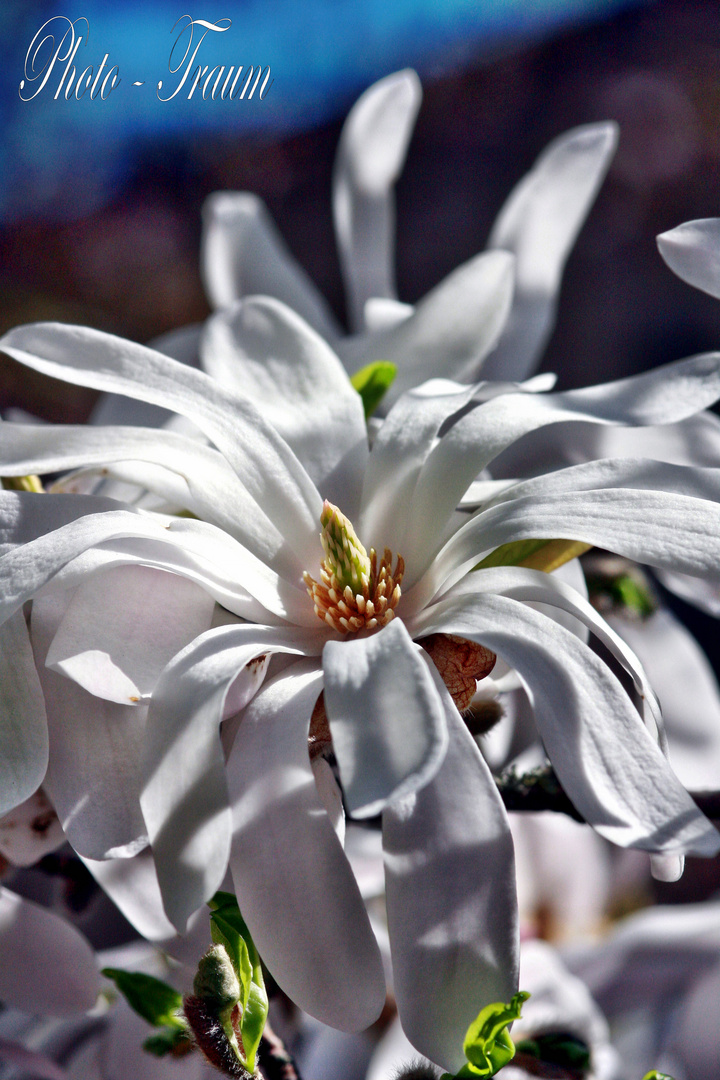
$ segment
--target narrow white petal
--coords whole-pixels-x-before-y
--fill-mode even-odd
[[[393,188],[403,166],[422,95],[419,79],[414,71],[408,69],[388,76],[366,90],[348,114],[340,137],[333,174],[333,209],[336,235],[347,296],[350,324],[357,330],[362,329],[365,301],[372,297],[394,298],[396,294],[394,271],[394,240],[395,220]]]
[[[517,988],[519,949],[513,851],[508,819],[489,770],[442,683],[436,675],[451,739],[440,771],[425,787],[388,807],[383,814],[383,843],[385,855],[387,910],[393,962],[395,992],[403,1028],[413,1045],[430,1059],[455,1073],[464,1062],[462,1043],[467,1028],[483,1006],[496,1001],[508,1001]]]
[[[437,535],[426,526],[429,521],[442,528],[476,476],[503,450],[525,434],[549,424],[577,420],[598,424],[633,425],[668,423],[683,419],[710,405],[720,397],[720,353],[713,353],[690,358],[640,375],[593,387],[552,394],[501,394],[471,410],[453,424],[426,459],[414,493],[412,511],[407,523],[407,532],[412,541],[402,549],[407,561],[414,567],[424,562]]]
[[[436,616],[426,632],[444,632],[470,638],[493,650],[520,674],[531,697],[540,734],[563,787],[583,817],[604,836],[620,846],[637,847],[662,854],[694,854],[709,856],[720,850],[720,834],[701,813],[678,780],[622,688],[607,666],[579,639],[552,620],[518,602],[502,596],[478,595],[436,606]]]
[[[385,1000],[385,984],[380,955],[352,872],[318,793],[308,755],[308,733],[311,713],[323,686],[318,662],[295,664],[263,688],[246,709],[228,764],[228,781],[233,805],[234,827],[231,867],[239,905],[260,953],[282,988],[299,1006],[323,1022],[346,1031],[362,1030],[376,1019]]]
[[[43,694],[37,672],[23,612],[19,610],[0,626],[0,815],[21,804],[33,794],[42,782],[48,763],[48,731]]]
[[[660,568],[711,578],[716,574],[720,552],[720,470],[690,468],[658,462],[623,460],[595,462],[559,471],[506,489],[493,504],[477,513],[451,537],[431,563],[423,578],[403,595],[399,610],[405,617],[423,607],[441,587],[451,586],[486,553],[508,541],[554,537],[581,541]],[[405,582],[412,582],[412,574],[406,574]]]
[[[495,251],[479,254],[456,269],[418,303],[409,317],[390,329],[346,339],[337,345],[338,352],[352,373],[372,361],[389,360],[398,367],[398,373],[383,402],[388,406],[407,390],[437,376],[469,381],[476,378],[482,362],[499,338],[510,310],[514,276],[514,259],[508,252]]]
[[[163,669],[173,656],[210,627],[215,603],[206,591],[181,576],[141,566],[127,566],[112,569],[94,576],[76,590],[48,652],[46,665],[73,680],[90,693],[122,705],[137,703],[151,694]]]
[[[92,696],[76,684],[43,666],[47,650],[66,609],[68,599],[61,594],[36,600],[33,605],[32,634],[38,668],[46,700],[50,745],[50,756],[45,784],[67,837],[78,853],[95,859],[133,855],[148,843],[139,803],[141,747],[147,711],[145,707],[121,706]]]
[[[328,641],[323,652],[325,705],[348,809],[355,817],[368,817],[379,813],[389,802],[410,794],[428,782],[440,767],[447,748],[445,713],[437,689],[420,652],[400,620],[393,620],[381,631],[366,638],[343,641]]]
[[[1,348],[20,363],[57,378],[101,390],[122,393],[178,412],[198,425],[225,456],[263,511],[284,533],[291,532],[301,555],[315,550],[316,523],[321,509],[321,500],[314,485],[284,440],[264,421],[250,401],[221,388],[210,377],[149,348],[93,329],[56,323],[38,323],[14,329],[3,337]]]
[[[141,802],[153,850],[165,909],[172,923],[183,933],[188,917],[218,889],[226,869],[230,849],[231,814],[225,777],[225,762],[219,731],[228,691],[242,671],[255,658],[269,652],[300,654],[321,650],[317,638],[303,631],[282,631],[253,625],[223,626],[204,633],[171,661],[156,686],[149,712],[144,754],[144,781]],[[251,670],[246,677],[253,682]]]
[[[111,859],[99,861],[86,858],[82,860],[90,872],[120,911],[142,936],[151,941],[162,941],[175,936],[175,928],[165,915],[152,852],[147,848],[130,859]]]
[[[130,427],[101,428],[69,425],[18,425],[0,423],[0,467],[4,475],[13,476],[48,473],[121,462],[132,462],[139,471],[138,479],[150,490],[226,530],[270,565],[274,565],[283,542],[282,538],[225,460],[216,450],[170,431]]]
[[[354,518],[367,456],[367,433],[361,400],[329,345],[302,319],[282,303],[267,297],[253,297],[213,316],[205,326],[201,348],[204,369],[224,386],[234,389],[253,403],[261,415],[279,432],[298,457],[323,495],[336,504],[342,502],[344,513]]]
[[[531,373],[553,327],[556,301],[565,262],[598,192],[617,144],[618,128],[614,123],[596,123],[577,128],[562,135],[547,147],[529,174],[520,181],[504,204],[489,238],[488,247],[512,252],[517,258],[516,292],[508,325],[494,353],[487,361],[483,374],[490,378],[522,379]]]
[[[688,222],[658,236],[657,243],[661,256],[673,272],[689,284],[708,293],[716,298],[720,298],[720,218],[708,218]]]
[[[0,886],[0,942],[3,961],[0,967],[0,1000],[31,1015],[40,1014],[62,1017],[83,1013],[94,1006],[100,987],[100,981],[92,948],[83,935],[69,923],[34,902],[23,899]]]
[[[688,630],[667,609],[660,609],[644,621],[639,621],[610,616],[608,620],[641,659],[661,703],[668,740],[669,759],[682,784],[693,790],[720,788],[720,689],[706,656]]]
[[[208,198],[203,207],[203,235],[201,245],[201,271],[208,296],[212,305],[217,308],[228,307],[237,300],[249,295],[264,294],[277,298],[295,311],[329,341],[338,336],[337,325],[327,303],[287,248],[262,201],[255,195],[245,192],[217,192]]]

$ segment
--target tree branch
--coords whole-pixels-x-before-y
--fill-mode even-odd
[[[506,810],[524,812],[550,811],[564,814],[581,823],[585,823],[584,817],[579,813],[562,787],[551,765],[547,763],[519,776],[513,767],[495,779]],[[690,791],[689,794],[700,810],[712,821],[720,823],[720,791]]]

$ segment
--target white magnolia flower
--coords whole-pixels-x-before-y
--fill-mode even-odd
[[[584,981],[610,1023],[613,1042],[619,1051],[628,1076],[639,1075],[651,1067],[666,1071],[679,1080],[713,1080],[717,1073],[720,1044],[716,1020],[720,973],[720,904],[713,900],[703,903],[653,907],[621,921],[606,940],[594,945],[569,950],[565,958],[571,969]]]
[[[566,133],[551,143],[506,201],[492,229],[486,250],[458,268],[413,307],[397,300],[394,267],[394,185],[402,168],[421,98],[419,79],[410,69],[382,79],[363,94],[348,115],[340,139],[334,168],[332,200],[335,230],[347,295],[351,337],[345,337],[320,293],[286,247],[261,200],[251,193],[219,192],[205,202],[201,270],[210,304],[221,309],[250,294],[266,294],[284,301],[330,342],[351,373],[377,359],[392,360],[399,372],[386,405],[404,391],[434,376],[473,381],[482,367],[484,377],[520,380],[532,373],[553,326],[555,305],[565,262],[600,186],[618,141],[614,123],[589,124]],[[209,350],[201,350],[201,365],[217,378],[232,377]]]
[[[481,661],[490,649],[519,674],[531,697],[539,730],[564,788],[587,821],[613,842],[668,854],[717,852],[720,839],[678,782],[616,678],[578,636],[547,615],[545,606],[578,619],[608,645],[637,682],[649,714],[657,714],[651,689],[634,657],[580,595],[550,574],[502,565],[470,572],[484,557],[511,540],[575,540],[701,576],[714,572],[720,552],[718,472],[639,461],[600,461],[511,485],[472,483],[497,454],[528,430],[563,421],[630,424],[674,422],[715,401],[720,390],[718,357],[699,357],[632,380],[561,394],[538,394],[536,384],[520,386],[437,384],[399,398],[369,451],[361,403],[328,345],[278,302],[260,298],[239,305],[225,318],[235,353],[245,357],[244,397],[160,353],[92,330],[55,324],[18,328],[0,342],[10,356],[49,375],[159,405],[192,418],[213,447],[165,430],[1,425],[0,469],[5,476],[94,466],[136,482],[195,517],[152,514],[98,497],[4,492],[0,598],[3,703],[1,791],[11,806],[33,793],[49,765],[46,784],[67,834],[80,854],[93,862],[139,852],[149,835],[167,915],[178,928],[216,890],[230,864],[238,900],[261,954],[282,987],[307,1011],[338,1028],[363,1028],[375,1018],[385,998],[382,964],[361,897],[331,820],[341,817],[338,792],[322,760],[311,766],[307,733],[321,690],[347,807],[357,818],[382,812],[389,930],[398,1003],[405,1030],[417,1048],[446,1068],[459,1068],[463,1033],[483,1002],[509,999],[516,985],[517,949],[512,847],[507,819],[494,782],[429,654],[433,634],[462,638]],[[474,513],[455,512],[469,487]],[[22,605],[33,600],[29,634]],[[331,545],[340,538],[350,563]],[[389,552],[373,565],[370,549]]]

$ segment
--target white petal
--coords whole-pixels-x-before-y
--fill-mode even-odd
[[[414,306],[386,297],[372,297],[366,301],[364,309],[364,322],[367,330],[371,333],[386,330],[397,326],[413,313]]]
[[[139,804],[141,743],[145,726],[146,708],[119,705],[96,698],[71,681],[45,668],[44,661],[48,646],[66,609],[67,599],[61,594],[36,600],[33,605],[32,634],[40,676],[46,699],[50,746],[50,757],[45,784],[68,840],[79,853],[95,859],[131,856],[147,844],[147,838]]]
[[[336,234],[348,301],[350,323],[356,329],[362,329],[364,302],[372,297],[394,297],[396,292],[394,276],[394,232],[395,222],[393,188],[403,165],[422,94],[418,76],[410,69],[390,75],[374,84],[360,97],[348,115],[340,137],[333,174],[333,209]]]
[[[217,451],[169,431],[129,427],[117,428],[59,425],[14,425],[0,423],[0,467],[5,475],[45,474],[85,466],[98,466],[127,461],[134,463],[146,488],[221,527],[240,540],[256,554],[273,566],[283,538],[272,525],[228,464]]]
[[[15,540],[28,532],[38,537],[13,548],[0,558],[0,620],[6,619],[26,601],[45,587],[66,588],[77,585],[87,574],[96,572],[99,568],[136,561],[178,573],[199,583],[209,594],[236,614],[260,621],[289,617],[300,625],[315,620],[305,592],[284,581],[228,535],[208,523],[180,518],[161,519],[114,508],[120,504],[92,498],[0,492],[0,508],[9,503],[9,510],[25,507],[25,519],[17,528],[10,526],[7,531]],[[51,533],[45,533],[48,515],[52,521],[56,510],[73,510],[76,518]],[[239,581],[248,581],[263,600],[251,598]],[[19,499],[5,500],[2,495],[19,495]],[[103,513],[95,513],[99,505],[109,508]]]
[[[48,762],[48,736],[45,706],[23,612],[19,610],[0,626],[0,815],[16,807],[32,795],[42,782]]]
[[[609,621],[641,659],[661,703],[668,740],[669,761],[682,783],[692,790],[720,788],[720,689],[706,656],[688,630],[667,609],[660,609],[646,620],[637,621],[610,616]]]
[[[386,546],[396,553],[400,548],[418,475],[443,423],[474,397],[475,388],[438,380],[404,394],[390,411],[377,434],[367,466],[363,490],[361,515],[356,525],[366,545],[381,550]]]
[[[308,276],[289,252],[262,201],[255,195],[244,192],[217,192],[208,198],[203,207],[203,235],[201,245],[201,273],[210,302],[215,307],[226,307],[247,295],[264,294],[277,298],[295,311],[329,341],[339,336],[337,326],[329,307]]]
[[[657,576],[666,589],[703,611],[716,617],[720,614],[720,578],[716,574],[710,579],[700,579],[682,573],[678,573],[669,568],[656,571]]]
[[[81,859],[90,872],[120,911],[142,936],[151,941],[161,941],[173,937],[176,931],[165,914],[152,853],[147,848],[132,858],[96,861],[86,858]]]
[[[41,323],[17,328],[1,338],[1,348],[20,363],[49,375],[84,386],[121,393],[168,408],[192,419],[219,448],[267,516],[286,534],[290,533],[300,554],[309,555],[316,550],[315,537],[322,501],[309,477],[283,439],[262,418],[250,402],[221,388],[208,376],[144,346],[93,329],[56,323]]]
[[[12,865],[18,867],[31,866],[38,862],[44,855],[55,850],[65,843],[65,837],[54,810],[41,787],[32,796],[0,819],[0,854]]]
[[[151,695],[160,673],[172,657],[210,626],[215,605],[213,599],[197,585],[180,576],[141,566],[117,567],[96,575],[77,589],[49,649],[45,665],[75,681],[90,693],[122,705],[133,704]]]
[[[553,326],[555,303],[565,262],[601,185],[617,144],[618,128],[614,123],[597,123],[577,128],[562,135],[547,147],[529,174],[520,181],[503,206],[489,238],[488,247],[512,252],[517,258],[516,292],[508,325],[495,352],[488,360],[483,372],[488,378],[522,379],[531,373]]]
[[[418,303],[410,316],[391,329],[346,339],[337,345],[338,353],[352,372],[373,361],[390,359],[398,368],[398,373],[384,400],[386,406],[392,403],[405,391],[435,376],[469,381],[476,377],[484,358],[494,346],[506,322],[512,298],[514,261],[509,253],[497,251],[480,254],[456,269]]]
[[[427,528],[428,521],[443,526],[473,480],[501,451],[532,430],[566,420],[583,420],[589,423],[635,425],[667,423],[682,419],[713,403],[720,395],[720,354],[705,354],[659,368],[645,374],[602,385],[553,394],[501,394],[461,416],[427,457],[416,486],[412,509],[406,527],[410,542],[401,548],[407,561],[415,567],[425,561],[438,534]]]
[[[506,489],[492,505],[478,512],[452,536],[432,562],[424,577],[403,595],[399,609],[404,618],[423,607],[443,583],[446,588],[456,581],[486,553],[504,543],[517,540],[554,537],[581,541],[654,566],[713,578],[720,558],[720,470],[674,466],[666,463],[625,460],[596,462],[559,471]],[[412,582],[411,573],[404,580]]]
[[[453,1073],[465,1062],[461,1047],[467,1027],[486,1003],[508,1001],[517,988],[518,935],[513,852],[508,820],[492,776],[438,676],[450,739],[444,762],[434,779],[421,789],[387,808],[383,815],[383,844],[385,853],[387,910],[393,962],[395,992],[403,1029],[418,1050]]]
[[[381,959],[355,879],[317,791],[306,747],[311,713],[322,688],[321,673],[316,663],[293,665],[261,690],[246,710],[228,762],[228,780],[233,804],[234,830],[231,865],[238,901],[259,951],[281,987],[301,1008],[333,1027],[351,1031],[364,1029],[377,1018],[386,998]]]
[[[0,1000],[30,1014],[45,1014],[62,1017],[84,1012],[95,1004],[100,984],[93,951],[86,939],[69,923],[37,904],[21,898],[0,886],[0,941],[3,961],[0,967]]]
[[[206,323],[201,349],[204,369],[224,386],[234,389],[251,401],[266,420],[283,436],[324,496],[337,504],[342,502],[344,513],[354,518],[367,456],[367,433],[361,400],[336,355],[322,338],[286,306],[270,298],[258,297],[236,303],[231,309],[217,314]]]
[[[579,812],[599,833],[620,846],[638,847],[662,854],[694,853],[708,857],[720,850],[720,834],[701,813],[678,780],[618,682],[604,663],[574,635],[534,610],[503,596],[478,595],[439,605],[427,633],[439,631],[470,638],[493,650],[519,673],[530,693],[540,734],[561,783]]]
[[[343,641],[328,641],[323,652],[325,705],[348,810],[356,817],[370,817],[378,813],[391,801],[410,794],[429,781],[439,768],[448,746],[444,711],[437,689],[420,653],[400,620],[393,620],[381,631],[366,638]]]
[[[205,633],[175,657],[165,670],[156,687],[149,712],[144,757],[144,784],[141,799],[167,915],[180,932],[184,932],[187,918],[218,889],[225,872],[230,849],[231,815],[225,778],[225,762],[219,734],[227,694],[234,681],[254,658],[268,652],[298,654],[321,651],[317,639],[302,631],[284,631],[249,625],[220,627]]]
[[[720,299],[720,218],[708,218],[688,222],[658,236],[657,243],[661,255],[672,271],[689,284]]]

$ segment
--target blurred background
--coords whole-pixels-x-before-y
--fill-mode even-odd
[[[654,235],[689,219],[720,214],[720,13],[714,0],[664,0],[663,4],[593,0],[323,0],[208,3],[193,17],[233,22],[225,33],[209,33],[202,46],[204,62],[270,66],[273,82],[262,101],[188,100],[185,90],[169,101],[157,100],[156,81],[174,86],[167,64],[183,10],[172,0],[147,0],[111,5],[95,0],[61,5],[5,0],[0,8],[3,59],[0,74],[0,329],[42,318],[81,322],[140,340],[204,317],[208,311],[198,272],[200,209],[205,196],[217,189],[248,189],[262,196],[295,255],[343,318],[344,310],[330,214],[331,167],[342,120],[355,98],[375,79],[407,65],[418,68],[425,97],[397,193],[399,286],[401,298],[412,302],[484,245],[491,224],[507,193],[551,139],[574,125],[611,117],[621,123],[620,151],[567,267],[556,328],[543,367],[557,371],[564,387],[617,376],[719,345],[720,305],[674,278],[657,255]],[[117,64],[121,81],[103,100],[53,98],[64,66],[58,63],[43,91],[22,101],[18,89],[30,43],[49,18],[58,44],[70,21],[79,18],[77,67]],[[84,420],[94,398],[90,392],[57,386],[1,360],[0,408],[17,405],[50,420]]]

